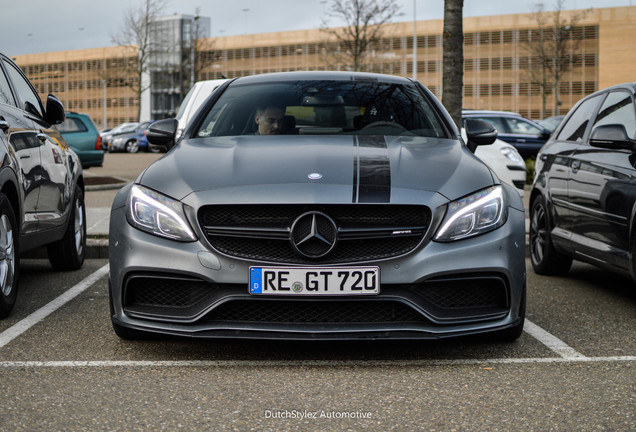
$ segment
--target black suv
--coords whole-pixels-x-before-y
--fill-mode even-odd
[[[516,113],[505,111],[471,110],[464,109],[462,113],[463,118],[474,118],[486,121],[495,126],[498,131],[498,138],[513,145],[524,159],[535,156],[543,145],[550,138],[550,131],[538,124]]]
[[[9,58],[0,53],[0,158],[3,162],[0,168],[0,318],[7,316],[15,303],[19,279],[19,255],[28,250],[47,245],[49,260],[55,269],[70,270],[80,268],[84,262],[86,238],[84,187],[81,164],[77,156],[67,145],[55,126],[65,120],[64,106],[54,95],[48,95],[46,109],[35,90],[19,67]]]
[[[575,105],[538,155],[534,182],[530,198],[530,235],[531,261],[536,272],[542,274],[556,274],[568,272],[573,258],[630,276],[636,275],[636,110],[635,101],[636,83],[629,83],[608,88],[588,96]]]

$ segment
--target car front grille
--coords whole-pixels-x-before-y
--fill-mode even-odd
[[[213,310],[206,318],[206,322],[225,322],[307,324],[332,324],[345,323],[349,324],[398,323],[412,323],[425,321],[424,317],[409,306],[396,301],[373,301],[355,300],[349,301],[291,300],[241,300],[228,302]]]
[[[212,247],[223,254],[244,259],[278,263],[303,264],[331,264],[377,260],[403,255],[411,251],[420,244],[430,224],[432,212],[425,206],[391,205],[371,205],[352,204],[344,205],[210,205],[202,207],[198,213],[198,221]],[[332,219],[337,229],[336,244],[325,256],[309,257],[300,253],[292,244],[292,228],[299,217],[308,212],[318,212]],[[320,245],[316,243],[315,249],[319,249]]]

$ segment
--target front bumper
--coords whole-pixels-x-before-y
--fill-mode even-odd
[[[113,322],[124,327],[148,332],[195,337],[294,339],[423,338],[430,339],[481,333],[502,330],[518,324],[525,285],[525,221],[523,212],[511,208],[505,226],[487,234],[451,243],[426,242],[408,255],[385,260],[355,264],[380,266],[381,294],[371,297],[307,298],[293,295],[282,297],[253,297],[248,292],[248,267],[262,263],[228,257],[216,252],[203,240],[191,243],[179,243],[141,232],[127,224],[124,207],[112,211],[109,244],[111,297],[113,305]]]

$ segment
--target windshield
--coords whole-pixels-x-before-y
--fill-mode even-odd
[[[114,134],[121,133],[130,132],[134,131],[139,124],[140,123],[125,123],[117,126],[110,131],[110,133]]]
[[[365,81],[346,81],[305,80],[299,81],[264,83],[244,85],[231,85],[221,96],[209,112],[196,133],[196,137],[268,134],[332,135],[336,134],[403,135],[433,137],[446,137],[446,132],[434,109],[413,84],[384,83]],[[269,122],[269,129],[262,125]]]
[[[188,92],[185,97],[180,106],[177,114],[175,118],[179,119],[183,117],[186,108],[189,102],[189,101],[193,96],[196,87],[192,87]]]

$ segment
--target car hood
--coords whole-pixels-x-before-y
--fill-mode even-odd
[[[491,171],[457,140],[414,137],[353,136],[253,136],[198,138],[181,141],[179,145],[149,167],[138,177],[138,183],[180,200],[193,193],[204,192],[210,203],[277,202],[384,203],[405,202],[414,190],[440,194],[447,199],[452,200],[494,184]]]

